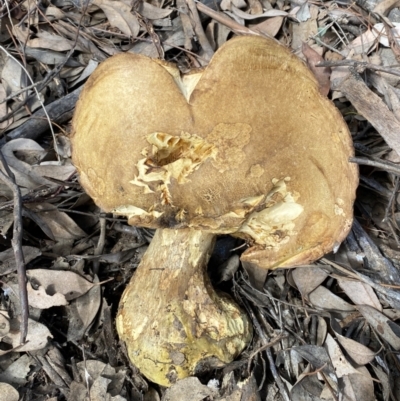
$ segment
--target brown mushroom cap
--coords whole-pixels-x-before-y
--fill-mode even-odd
[[[306,263],[323,255],[344,239],[352,223],[352,207],[359,175],[356,166],[348,162],[353,150],[350,134],[342,117],[330,101],[319,94],[317,82],[302,62],[282,46],[271,40],[253,36],[242,36],[230,40],[220,48],[206,68],[182,77],[176,65],[134,54],[118,55],[104,62],[91,76],[82,93],[73,121],[73,160],[79,171],[82,185],[99,206],[106,211],[129,216],[129,224],[155,228],[197,228],[216,234],[229,233],[250,240],[255,245],[244,254],[243,258],[268,268]]]

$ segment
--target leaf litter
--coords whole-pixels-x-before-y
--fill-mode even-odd
[[[400,325],[399,167],[400,143],[393,134],[400,132],[400,44],[399,40],[400,12],[396,2],[384,0],[358,1],[351,3],[248,0],[199,1],[199,20],[185,0],[150,1],[100,0],[86,1],[57,0],[46,2],[19,0],[0,5],[0,124],[2,152],[21,190],[23,231],[22,252],[26,269],[29,312],[27,343],[20,345],[20,326],[24,305],[20,298],[16,261],[11,241],[15,213],[12,190],[0,182],[0,273],[1,277],[0,342],[0,394],[8,400],[143,400],[306,400],[400,400]],[[246,33],[275,37],[306,62],[318,80],[322,92],[334,100],[350,127],[357,152],[354,161],[360,165],[361,181],[357,197],[353,230],[338,250],[313,265],[286,271],[274,271],[263,277],[249,279],[241,267],[228,270],[233,250],[242,245],[233,239],[227,246],[223,238],[217,241],[218,277],[211,277],[245,305],[256,328],[253,343],[234,363],[205,377],[184,379],[167,390],[146,382],[128,360],[123,346],[118,341],[113,322],[121,293],[136,268],[153,233],[128,226],[124,220],[103,214],[80,188],[70,157],[69,139],[70,119],[82,85],[102,60],[121,52],[135,52],[177,62],[183,72],[206,64],[209,55],[233,35]]]

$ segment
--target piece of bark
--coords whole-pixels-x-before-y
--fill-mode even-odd
[[[400,156],[400,123],[381,98],[370,90],[357,72],[352,70],[349,75],[339,82],[333,83],[333,89],[341,92],[351,103],[355,108],[359,114],[366,118],[382,137],[389,146]]]
[[[36,111],[27,121],[9,133],[4,137],[0,139],[0,147],[10,140],[20,138],[27,138],[36,140],[39,136],[49,129],[49,123],[42,108]],[[67,123],[72,117],[75,107],[75,105],[79,97],[82,87],[79,87],[67,95],[53,102],[46,106],[46,110],[52,122],[59,124]]]

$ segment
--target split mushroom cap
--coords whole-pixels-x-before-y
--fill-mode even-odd
[[[182,76],[176,65],[134,54],[116,55],[102,64],[89,79],[80,97],[73,120],[73,161],[78,169],[83,187],[99,206],[106,211],[128,216],[130,225],[162,229],[150,246],[151,257],[146,255],[122,299],[117,325],[121,338],[126,341],[131,359],[149,379],[164,385],[199,370],[205,360],[225,363],[237,356],[250,338],[251,328],[244,314],[226,297],[221,305],[203,273],[194,273],[197,291],[180,284],[191,277],[180,273],[178,267],[206,265],[215,234],[230,234],[247,240],[251,246],[241,257],[267,270],[309,263],[330,251],[345,238],[352,222],[352,209],[358,178],[357,168],[347,160],[354,154],[351,138],[345,122],[333,104],[319,93],[317,81],[303,63],[275,41],[254,36],[242,36],[230,40],[218,50],[206,68]],[[212,327],[204,322],[223,309],[224,318]],[[151,341],[163,350],[150,356]],[[166,269],[171,263],[174,267],[169,275],[153,269]],[[181,306],[191,297],[195,299],[191,305]],[[152,289],[152,279],[163,289]],[[208,298],[200,300],[198,293],[208,294]],[[171,326],[164,329],[160,321]],[[180,298],[178,306],[172,300]]]

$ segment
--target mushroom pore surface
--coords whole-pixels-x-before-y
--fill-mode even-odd
[[[117,325],[120,336],[126,342],[130,358],[149,379],[167,386],[177,379],[200,371],[207,366],[220,366],[236,357],[251,337],[251,328],[245,315],[229,298],[216,296],[204,273],[215,234],[229,234],[246,239],[251,246],[241,259],[266,269],[306,264],[329,252],[344,239],[352,223],[352,209],[358,178],[357,167],[347,161],[354,154],[351,138],[344,120],[331,102],[319,94],[317,82],[301,61],[276,42],[259,37],[242,36],[230,40],[218,50],[206,68],[182,76],[176,65],[134,54],[125,54],[111,57],[93,73],[82,92],[73,120],[73,160],[79,172],[82,185],[95,202],[105,211],[128,216],[130,224],[159,229],[122,299]]]

